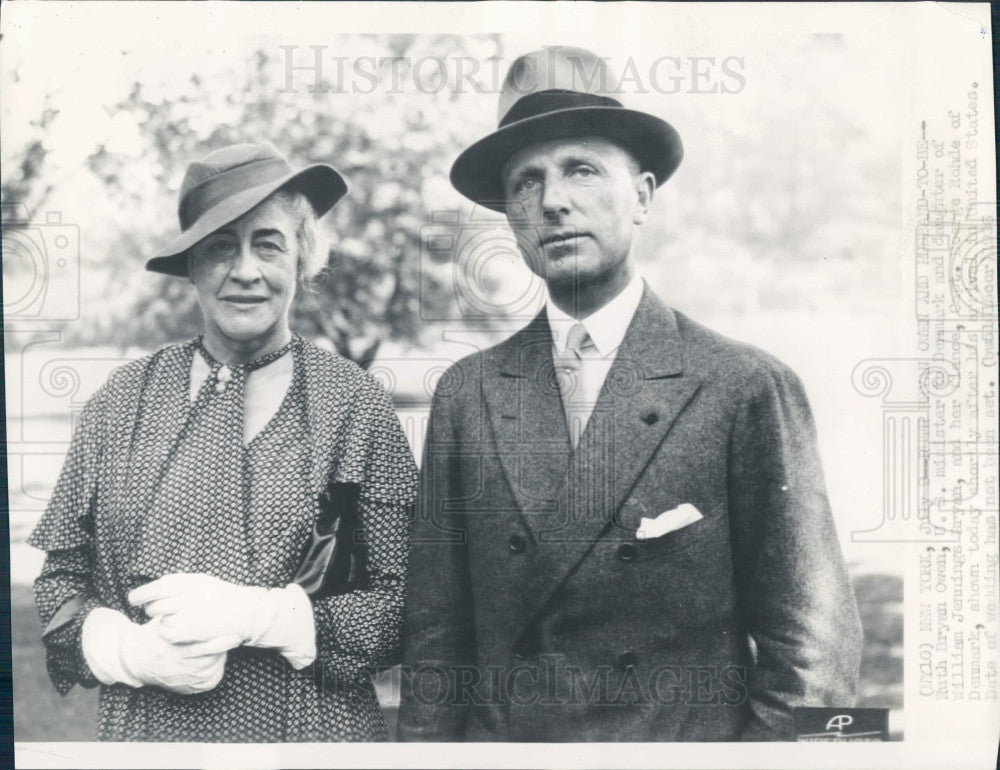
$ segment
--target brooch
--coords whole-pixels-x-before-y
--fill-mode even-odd
[[[232,370],[226,365],[222,365],[219,369],[216,376],[217,380],[215,387],[216,392],[220,394],[224,393],[227,388],[227,384],[232,380]]]

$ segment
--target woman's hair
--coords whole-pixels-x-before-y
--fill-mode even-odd
[[[315,211],[306,196],[301,192],[292,188],[284,188],[270,196],[281,205],[291,217],[297,221],[295,234],[298,248],[298,274],[300,282],[305,283],[319,274],[326,265],[329,257],[329,245],[325,233],[319,228]]]

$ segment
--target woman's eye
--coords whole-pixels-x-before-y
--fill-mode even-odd
[[[235,252],[236,248],[233,242],[225,240],[216,240],[209,243],[207,249],[208,254],[217,258],[229,256]]]
[[[514,189],[515,196],[522,196],[530,193],[536,190],[538,186],[537,180],[533,179],[524,179],[517,183]]]
[[[268,254],[278,254],[284,251],[280,244],[276,243],[273,241],[259,241],[255,244],[256,250]]]
[[[575,168],[573,173],[577,176],[584,177],[584,178],[592,176],[597,172],[593,168],[586,166],[580,166]]]

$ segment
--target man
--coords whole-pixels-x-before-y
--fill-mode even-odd
[[[452,166],[452,183],[471,200],[506,213],[529,268],[547,282],[547,306],[529,325],[502,344],[462,360],[444,376],[433,399],[410,567],[399,735],[403,740],[542,741],[793,740],[795,706],[853,706],[860,656],[860,622],[828,506],[809,407],[798,379],[787,367],[762,351],[715,334],[662,304],[637,275],[632,255],[633,231],[646,219],[655,190],[678,166],[683,152],[676,130],[655,116],[622,108],[605,61],[581,49],[553,48],[524,55],[513,63],[500,98],[499,129],[464,152]]]

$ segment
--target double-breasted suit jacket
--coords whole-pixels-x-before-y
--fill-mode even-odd
[[[544,312],[504,343],[459,361],[442,379],[433,399],[411,555],[399,735],[404,740],[607,741],[760,740],[792,738],[794,706],[852,706],[858,673],[861,635],[858,614],[829,509],[810,410],[798,377],[771,355],[713,333],[663,305],[647,286],[576,450],[572,450],[552,362],[552,338]],[[639,523],[685,503],[695,506],[703,518],[655,539],[636,539]]]

